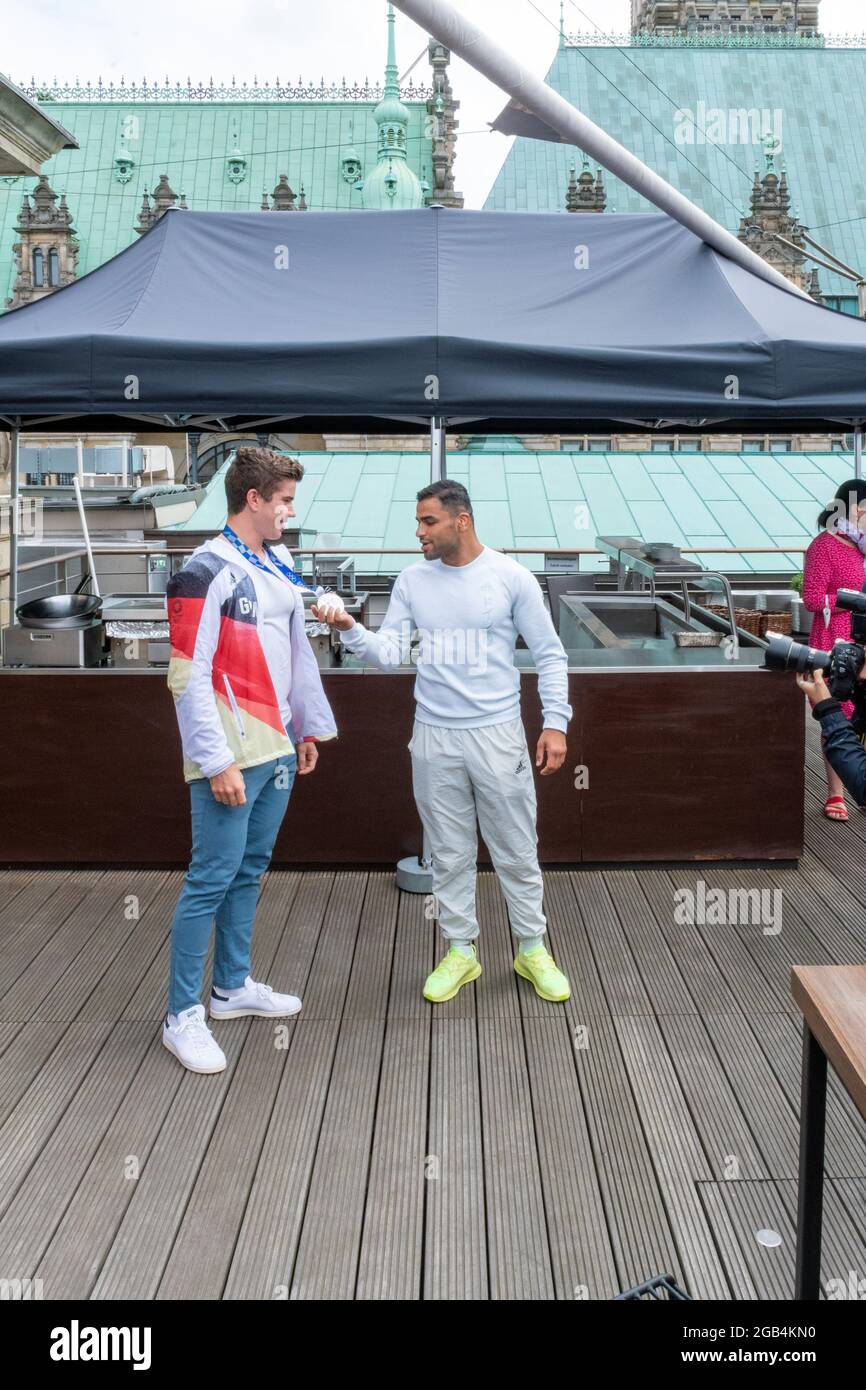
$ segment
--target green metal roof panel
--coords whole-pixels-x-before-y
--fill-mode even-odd
[[[539,569],[545,549],[593,546],[597,534],[629,534],[688,547],[806,547],[816,533],[817,513],[841,481],[853,474],[853,459],[845,454],[672,454],[664,456],[668,470],[650,475],[647,466],[662,455],[532,453],[538,472],[509,473],[501,456],[463,452],[448,457],[450,474],[467,465],[478,533],[488,545],[532,547],[524,562]],[[345,453],[299,453],[306,470],[295,500],[299,526],[341,535],[340,548],[415,547],[415,494],[429,480],[429,461],[425,453]],[[219,529],[225,522],[224,477],[228,459],[210,483],[197,513],[177,531]],[[797,569],[801,562],[796,553],[773,557],[769,551],[743,557],[700,555],[708,567],[736,570]],[[415,554],[358,560],[359,568],[382,573],[396,572],[415,560]],[[581,567],[605,569],[606,559],[585,557]],[[578,474],[577,463],[592,462],[593,470]],[[383,460],[393,465],[384,473]]]
[[[65,194],[80,246],[78,275],[91,271],[135,241],[143,190],[152,191],[164,172],[175,194],[185,194],[189,208],[201,210],[256,211],[284,173],[296,195],[303,184],[308,208],[319,211],[363,208],[362,194],[342,178],[341,160],[344,149],[353,143],[368,174],[376,166],[378,129],[373,118],[376,101],[155,101],[121,102],[102,99],[89,101],[51,101],[45,109],[71,131],[81,148],[59,152],[41,167],[57,195]],[[14,272],[14,228],[25,191],[32,192],[37,180],[23,176],[12,184],[0,182],[0,306],[10,293]],[[427,111],[423,101],[405,101],[410,116],[407,134],[407,160],[414,173],[432,172],[432,140],[426,133]],[[122,184],[115,177],[115,156],[122,143],[136,161],[129,182]],[[236,142],[247,163],[244,181],[233,184],[228,175],[228,157]],[[136,138],[124,138],[124,132],[133,131]]]
[[[739,136],[753,133],[740,128],[737,111],[759,112],[755,127],[759,140],[764,133],[761,112],[770,113],[770,130],[780,114],[781,150],[777,164],[787,168],[794,210],[811,233],[851,266],[866,272],[866,185],[863,178],[863,152],[866,147],[866,48],[817,49],[638,47],[567,47],[559,49],[546,80],[555,90],[735,234],[748,207],[755,167],[765,168],[761,144],[739,143]],[[563,211],[574,147],[517,137],[484,205],[487,209],[519,211]],[[607,209],[618,212],[653,212],[654,207],[614,176],[606,174]],[[711,144],[677,115],[678,111],[690,111],[708,135],[722,111],[729,137],[726,143]],[[821,268],[820,279],[824,293],[851,297],[853,284]],[[689,129],[696,143],[683,141]]]

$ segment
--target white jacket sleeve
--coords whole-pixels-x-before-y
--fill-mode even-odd
[[[538,675],[539,693],[542,705],[544,727],[565,733],[572,715],[572,709],[568,702],[568,666],[567,655],[545,606],[541,588],[531,572],[524,570],[519,579],[519,589],[513,605],[513,618],[516,629],[523,638],[532,656]]]
[[[405,578],[401,574],[395,582],[384,621],[376,633],[371,632],[362,624],[356,621],[350,630],[340,632],[341,642],[351,654],[384,669],[409,662],[411,637],[414,627]]]

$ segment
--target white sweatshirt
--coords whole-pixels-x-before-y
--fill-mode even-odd
[[[357,623],[340,638],[350,653],[385,669],[410,661],[410,638],[415,631],[420,639],[415,687],[418,721],[436,726],[466,728],[496,724],[520,717],[520,676],[512,661],[518,635],[522,636],[532,656],[538,676],[544,727],[565,732],[572,713],[568,700],[567,657],[544,604],[541,589],[531,572],[509,557],[487,547],[474,560],[460,567],[426,559],[405,569],[396,580],[384,622],[376,634]]]

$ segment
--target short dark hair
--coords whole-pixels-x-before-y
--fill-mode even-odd
[[[270,449],[242,445],[236,450],[233,460],[226,473],[225,488],[229,515],[237,515],[245,508],[248,490],[256,489],[265,500],[269,500],[282,480],[302,480],[305,470],[299,460]]]
[[[472,504],[466,487],[461,483],[455,480],[443,479],[430,484],[417,493],[417,500],[422,501],[431,497],[436,498],[445,509],[451,513],[466,512],[474,519]]]

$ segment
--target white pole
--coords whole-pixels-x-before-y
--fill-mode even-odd
[[[393,0],[396,7],[516,101],[568,141],[599,161],[605,168],[719,252],[770,283],[806,299],[810,298],[696,205],[529,71],[482,31],[463,17],[447,0]]]
[[[18,626],[16,611],[18,605],[19,584],[18,565],[19,505],[19,430],[15,428],[11,429],[10,487],[10,609],[9,626]]]
[[[441,417],[431,417],[431,448],[430,467],[431,483],[444,479],[446,475],[446,433]]]
[[[862,456],[863,434],[862,426],[859,422],[854,434],[854,445],[855,477],[858,479],[862,478]]]
[[[77,474],[73,482],[79,513],[90,569],[92,591],[97,597],[100,593],[88,528],[81,489],[80,479]]]

